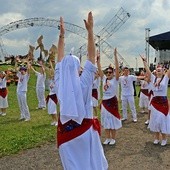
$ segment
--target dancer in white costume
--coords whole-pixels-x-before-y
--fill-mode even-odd
[[[5,116],[6,114],[6,109],[8,106],[8,95],[7,86],[6,73],[4,71],[0,71],[0,115]]]
[[[119,81],[121,86],[121,92],[122,108],[123,116],[122,121],[124,121],[128,119],[127,110],[127,108],[128,104],[129,104],[131,112],[132,112],[132,116],[133,122],[137,123],[137,116],[135,104],[134,95],[134,87],[133,82],[144,78],[144,76],[138,76],[130,75],[130,72],[128,67],[124,67],[123,70],[123,75],[119,77]]]
[[[167,143],[167,134],[170,134],[170,117],[169,110],[168,101],[167,97],[168,83],[170,76],[170,70],[167,71],[165,75],[164,74],[164,69],[160,66],[159,65],[156,69],[156,76],[152,74],[147,65],[146,60],[142,57],[145,68],[151,80],[152,86],[153,95],[150,106],[151,111],[149,124],[148,127],[155,135],[154,138],[154,144],[159,144],[161,139],[161,146],[165,146]]]
[[[22,120],[29,121],[30,119],[30,114],[29,109],[27,103],[27,90],[28,82],[30,75],[30,65],[28,61],[27,62],[27,67],[23,66],[20,67],[18,73],[17,71],[17,76],[19,79],[18,78],[17,90],[17,94],[18,102],[21,114],[20,116],[20,120]],[[16,59],[16,63],[15,67],[17,70],[17,63],[19,59],[18,60],[18,56]]]
[[[88,59],[85,64],[83,71],[80,77],[78,71],[80,67],[80,63],[79,59],[75,56],[71,55],[64,56],[64,23],[62,18],[60,18],[60,35],[58,43],[58,62],[55,69],[55,81],[57,86],[57,95],[60,106],[60,112],[57,133],[57,137],[59,152],[63,167],[66,170],[104,170],[108,169],[108,165],[104,154],[99,135],[98,131],[100,128],[99,122],[95,119],[93,119],[93,114],[91,110],[92,89],[92,85],[94,80],[94,75],[96,71],[95,62],[95,48],[93,32],[93,17],[91,11],[88,15],[88,19],[84,21],[87,30],[88,36]]]
[[[117,96],[119,81],[118,83],[119,77],[119,68],[117,56],[117,51],[115,48],[114,52],[115,66],[115,72],[114,69],[112,67],[108,67],[106,70],[106,77],[104,74],[101,68],[100,61],[100,56],[99,59],[97,61],[98,68],[99,70],[99,74],[101,77],[103,84],[103,97],[101,107],[101,118],[102,126],[104,127],[105,131],[105,137],[106,139],[103,144],[105,144],[114,145],[115,143],[116,131],[123,126],[122,125],[120,118],[120,115],[118,109],[118,101]]]
[[[98,101],[100,96],[99,92],[100,93],[99,89],[100,91],[99,87],[100,89],[100,79],[98,71],[95,73],[95,77],[92,88],[92,96],[93,110],[94,117],[98,117],[97,109],[98,105]]]
[[[58,100],[56,94],[55,88],[54,73],[54,69],[51,61],[49,61],[50,63],[51,71],[50,69],[49,76],[49,87],[50,91],[46,99],[48,111],[48,114],[52,116],[52,120],[51,125],[57,126],[58,125],[57,118],[57,106]]]
[[[40,66],[40,70],[39,72],[37,71],[32,67],[31,67],[33,71],[34,71],[36,76],[37,76],[36,87],[36,92],[38,101],[38,105],[37,109],[44,109],[46,108],[45,95],[45,84],[46,76],[45,69],[43,65],[43,64],[42,62]]]
[[[148,78],[146,73],[143,73],[144,77],[145,76],[144,80],[140,80],[141,89],[140,90],[139,104],[140,110],[141,108],[140,112],[143,113],[148,113],[149,99],[149,85]]]

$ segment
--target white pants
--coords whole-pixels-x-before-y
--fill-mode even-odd
[[[127,119],[127,108],[128,104],[129,104],[132,114],[132,118],[135,119],[137,119],[137,117],[135,105],[134,96],[124,96],[120,99],[122,100],[122,104],[123,118]]]
[[[20,92],[17,92],[17,97],[20,110],[21,114],[21,118],[30,119],[29,107],[28,109],[28,107],[26,97],[27,99],[26,92],[24,91]]]
[[[45,89],[43,88],[36,88],[36,92],[38,100],[38,107],[41,108],[46,107],[45,94]]]

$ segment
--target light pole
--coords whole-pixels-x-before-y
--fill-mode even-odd
[[[149,61],[150,63],[149,58],[149,38],[150,32],[150,28],[145,28],[145,34],[146,48],[145,49],[147,62],[149,66]]]
[[[137,61],[137,56],[136,58],[136,73],[137,71],[138,64]]]

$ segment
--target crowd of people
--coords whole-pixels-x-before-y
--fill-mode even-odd
[[[167,143],[167,135],[170,134],[170,120],[169,107],[167,95],[168,87],[168,83],[170,76],[170,70],[165,70],[160,64],[156,67],[155,72],[151,72],[144,57],[141,55],[145,70],[139,76],[131,75],[128,67],[123,67],[120,69],[116,47],[113,52],[114,60],[114,67],[110,66],[103,71],[100,62],[100,53],[95,51],[95,47],[93,29],[93,17],[90,11],[87,18],[84,22],[88,37],[87,48],[88,53],[86,62],[82,70],[79,58],[72,54],[64,55],[65,36],[64,19],[60,17],[60,33],[58,43],[58,50],[57,61],[54,69],[51,63],[50,69],[49,92],[45,102],[45,86],[46,72],[49,68],[45,68],[44,64],[40,62],[40,72],[36,71],[28,61],[26,66],[16,67],[18,80],[17,89],[17,95],[20,112],[20,120],[29,121],[31,119],[28,105],[27,104],[27,91],[31,68],[37,77],[36,87],[36,91],[38,103],[37,109],[45,109],[47,104],[48,112],[52,117],[52,121],[51,125],[57,126],[57,143],[62,163],[64,169],[69,169],[104,170],[108,169],[108,163],[103,150],[102,143],[105,145],[115,145],[117,130],[122,128],[123,122],[129,118],[127,111],[129,105],[132,116],[132,123],[137,123],[138,119],[135,105],[134,92],[134,82],[139,81],[141,85],[139,99],[140,113],[148,113],[148,118],[145,123],[154,134],[154,139],[153,144],[160,144],[164,147]],[[0,73],[0,114],[5,117],[8,104],[8,94],[6,84],[6,75],[2,70]],[[105,140],[101,143],[100,134],[101,134],[100,121],[105,134]],[[56,104],[59,104],[59,113],[57,114]],[[100,93],[100,87],[102,83],[102,93]],[[122,110],[122,117],[119,111]]]

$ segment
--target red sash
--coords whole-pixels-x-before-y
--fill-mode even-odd
[[[98,100],[98,93],[97,89],[92,89],[92,97],[93,97]]]
[[[162,113],[166,116],[168,115],[169,108],[168,103],[167,97],[165,96],[156,96],[152,98],[151,103],[154,108]]]
[[[76,122],[72,120],[69,121],[62,125],[60,119],[58,119],[57,135],[57,139],[58,147],[62,144],[71,140],[83,134],[84,133],[93,125],[94,130],[98,131],[99,135],[101,134],[101,128],[99,120],[96,118],[92,119],[84,118],[81,125]]]
[[[141,89],[140,91],[145,95],[149,97],[148,89]]]
[[[120,115],[118,109],[118,101],[116,96],[113,97],[113,98],[105,100],[102,100],[102,105],[104,106],[106,110],[119,119],[120,119]]]
[[[1,89],[0,90],[0,96],[4,98],[6,97],[8,93],[7,88],[3,88]]]
[[[57,105],[58,101],[56,94],[51,94],[53,95],[48,95],[46,98],[46,103],[48,103],[49,99],[49,98],[53,100],[56,105]]]

